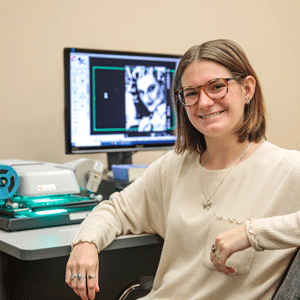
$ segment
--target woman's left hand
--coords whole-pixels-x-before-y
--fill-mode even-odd
[[[229,266],[226,266],[226,262],[229,257],[236,252],[244,250],[252,246],[251,245],[246,233],[246,226],[245,225],[238,227],[229,231],[219,234],[216,239],[211,251],[210,258],[215,267],[219,272],[223,272],[227,275],[231,274],[235,272],[235,270]]]

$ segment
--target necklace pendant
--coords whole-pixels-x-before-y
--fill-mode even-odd
[[[207,203],[203,203],[203,209],[205,209],[209,210],[212,205],[211,201],[210,204],[208,201]]]
[[[226,178],[234,167],[238,164],[248,151],[250,149],[252,142],[250,142],[247,148],[239,158],[233,165],[233,166],[229,168],[227,172],[224,176],[215,190],[210,197],[207,197],[204,187],[202,177],[202,171],[203,167],[202,156],[203,153],[200,154],[200,156],[199,160],[202,167],[200,170],[200,174],[202,190],[206,200],[206,204],[204,201],[202,202],[203,206],[203,209],[205,209],[209,210],[212,205],[212,202],[210,202],[213,197],[216,193]]]

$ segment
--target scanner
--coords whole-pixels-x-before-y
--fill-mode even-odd
[[[102,162],[95,160],[82,158],[77,160],[62,164],[36,161],[13,159],[8,159],[0,160],[0,228],[9,231],[14,231],[54,226],[81,223],[93,209],[97,205],[103,200],[102,195],[97,192],[102,179],[103,170],[103,166]]]

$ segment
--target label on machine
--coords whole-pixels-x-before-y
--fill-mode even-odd
[[[71,213],[69,216],[69,217],[71,221],[76,220],[82,220],[86,218],[89,214],[89,212],[82,212],[78,213]]]

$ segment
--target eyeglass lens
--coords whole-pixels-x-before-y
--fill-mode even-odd
[[[228,89],[228,85],[226,80],[219,79],[215,79],[208,82],[204,85],[201,87],[196,88],[192,87],[187,87],[182,89],[179,94],[180,100],[186,105],[192,105],[196,103],[198,101],[200,94],[201,89],[204,89],[205,93],[212,99],[217,100],[222,99],[227,93]]]

